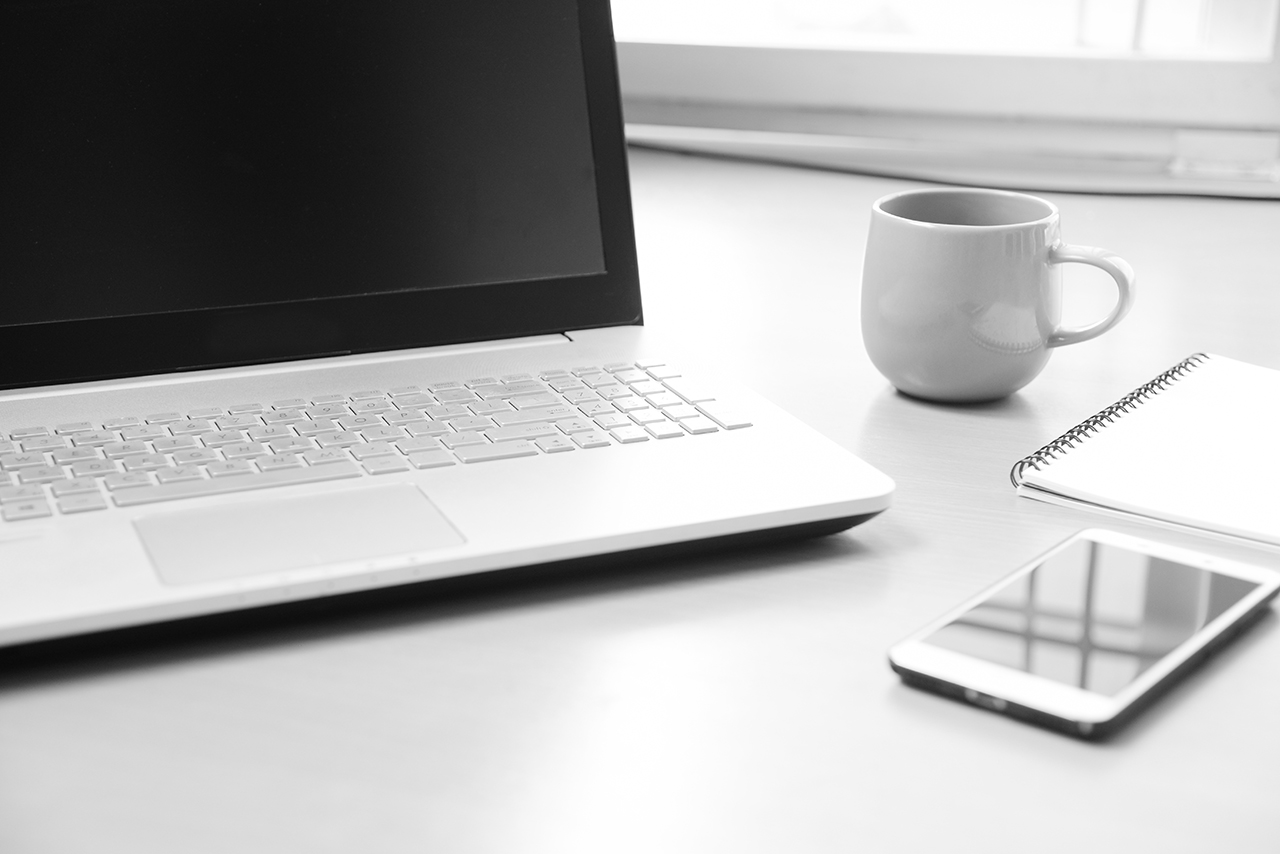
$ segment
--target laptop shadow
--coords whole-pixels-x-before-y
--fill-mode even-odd
[[[0,648],[0,692],[59,682],[297,644],[418,623],[459,619],[476,615],[737,574],[779,572],[833,559],[855,559],[867,549],[856,538],[830,536],[864,520],[865,516],[608,554],[355,592]]]

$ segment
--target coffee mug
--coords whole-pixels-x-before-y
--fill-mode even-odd
[[[873,207],[862,278],[861,321],[864,344],[873,364],[897,389],[912,396],[946,402],[974,402],[1005,397],[1026,385],[1040,373],[1054,348],[1095,338],[1118,324],[1132,306],[1135,278],[1131,265],[1107,250],[1061,243],[1058,208],[1044,199],[1021,193],[986,189],[934,188],[902,192],[882,197]],[[1061,265],[1072,261],[1100,267],[1113,277],[1120,295],[1113,310],[1098,322],[1078,328],[1061,327]]]

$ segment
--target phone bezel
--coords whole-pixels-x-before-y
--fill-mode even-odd
[[[1021,711],[1044,714],[1065,723],[1082,735],[1094,735],[1121,716],[1155,688],[1280,592],[1280,574],[1268,569],[1105,530],[1087,529],[1071,536],[893,646],[888,653],[892,667],[901,674],[924,677],[925,687],[959,695],[987,709],[1017,713],[1009,705],[1021,707]],[[1257,583],[1258,587],[1202,628],[1112,697],[1099,694],[924,643],[924,638],[1014,582],[1062,550],[1081,540],[1099,542]]]

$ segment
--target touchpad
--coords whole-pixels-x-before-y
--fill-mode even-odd
[[[176,585],[204,582],[418,552],[461,544],[466,540],[418,488],[406,483],[296,497],[271,498],[215,507],[162,513],[138,519],[134,524],[162,581]]]

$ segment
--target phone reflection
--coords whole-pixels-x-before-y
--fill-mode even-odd
[[[1257,587],[1256,583],[1098,542],[1078,540],[926,638],[924,642],[1107,696],[1116,694],[1156,662]]]

